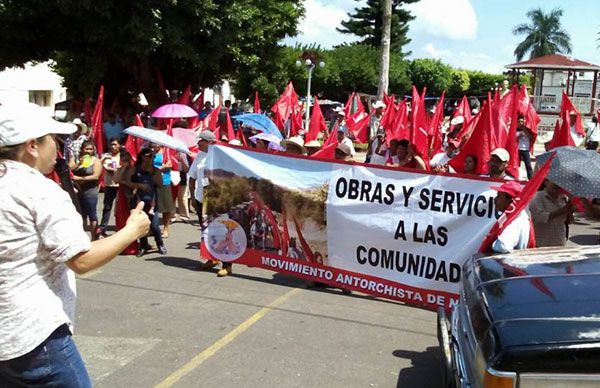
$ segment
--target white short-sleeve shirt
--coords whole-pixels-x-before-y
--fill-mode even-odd
[[[28,353],[40,344],[59,326],[66,323],[73,326],[76,293],[74,273],[64,263],[78,254],[91,248],[90,239],[83,229],[81,216],[77,212],[68,195],[56,183],[45,177],[38,171],[20,162],[0,161],[0,360],[9,360]]]

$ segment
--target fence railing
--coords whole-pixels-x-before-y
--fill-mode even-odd
[[[559,113],[562,99],[562,96],[529,96],[533,101],[533,105],[538,113]],[[578,111],[585,115],[589,115],[592,109],[595,99],[588,97],[570,97],[571,101]]]

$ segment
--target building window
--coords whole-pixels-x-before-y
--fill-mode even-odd
[[[50,107],[52,104],[52,90],[29,90],[29,102],[34,103],[40,106],[45,107]]]

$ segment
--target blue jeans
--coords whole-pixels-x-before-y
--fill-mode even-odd
[[[0,386],[6,388],[40,386],[48,387],[87,388],[92,386],[91,382],[83,361],[72,339],[68,327],[64,324],[58,328],[42,343],[32,351],[24,355],[14,359],[0,362]]]
[[[533,172],[531,163],[531,159],[529,150],[518,150],[519,157],[520,161],[524,163],[526,168],[527,174],[528,179],[531,179]]]

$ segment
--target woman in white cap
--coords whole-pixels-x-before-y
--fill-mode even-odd
[[[69,134],[75,131],[74,125],[55,122],[38,106],[11,107],[3,105],[0,109],[0,280],[0,305],[2,309],[0,316],[0,387],[27,386],[91,387],[91,382],[83,361],[72,339],[76,299],[74,271],[83,274],[106,264],[133,241],[147,233],[150,222],[141,210],[142,202],[131,213],[125,228],[104,239],[91,242],[82,225],[81,219],[67,193],[43,175],[52,172],[56,162],[57,148],[53,134]]]

